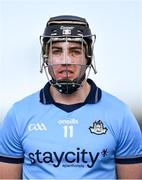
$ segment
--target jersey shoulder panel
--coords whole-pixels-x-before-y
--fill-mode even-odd
[[[14,158],[21,158],[23,157],[23,153],[21,141],[21,137],[28,120],[34,113],[33,111],[36,106],[38,109],[38,104],[39,100],[38,95],[39,97],[39,92],[37,92],[27,97],[20,101],[15,103],[7,113],[2,123],[0,133],[0,144],[1,142],[0,151],[0,155],[2,156]]]
[[[122,100],[115,96],[105,91],[102,91],[102,99],[105,105],[110,105],[107,107],[113,106],[115,108],[123,110],[124,109],[128,107],[126,104],[126,102],[125,104]]]
[[[112,127],[117,146],[116,149],[116,157],[121,159],[126,158],[126,157],[131,159],[137,157],[142,156],[142,137],[140,128],[138,123],[134,115],[127,104],[126,104],[122,101],[116,97],[104,91],[102,93],[102,101],[104,109],[107,113],[108,119],[110,120],[111,118],[111,123],[109,120],[109,124],[111,128]]]

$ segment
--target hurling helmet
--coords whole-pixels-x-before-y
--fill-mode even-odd
[[[66,15],[61,16],[51,17],[47,23],[44,31],[43,35],[40,36],[40,40],[42,48],[41,57],[42,57],[41,68],[41,73],[44,68],[50,83],[60,92],[66,94],[71,94],[76,91],[76,90],[82,86],[82,83],[86,76],[86,71],[87,67],[92,67],[95,73],[96,73],[95,63],[93,66],[93,48],[96,37],[96,35],[92,35],[88,23],[84,18],[76,16]],[[81,71],[84,72],[79,74],[81,74],[78,78],[71,80],[67,78],[66,80],[57,80],[52,74],[54,73],[48,73],[47,71],[48,65],[49,67],[48,60],[49,46],[51,46],[53,42],[57,41],[56,42],[60,41],[77,42],[82,42],[85,48],[85,54],[87,61],[87,63],[84,68],[82,65]],[[49,76],[51,76],[51,81],[49,77]],[[51,64],[50,67],[52,66]]]

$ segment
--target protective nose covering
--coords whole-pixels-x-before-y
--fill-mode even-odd
[[[46,59],[46,74],[52,85],[61,93],[67,94],[71,94],[81,87],[84,79],[85,79],[86,70],[89,65],[87,65],[87,60],[85,56],[85,46],[83,38],[77,38],[61,37],[55,38],[53,37],[47,42],[46,47],[46,51],[45,53],[47,58]]]

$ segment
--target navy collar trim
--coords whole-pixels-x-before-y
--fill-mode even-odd
[[[79,103],[71,105],[67,105],[58,103],[55,102],[50,93],[50,86],[51,86],[49,82],[45,85],[43,89],[40,90],[40,102],[45,105],[49,104],[53,104],[60,108],[61,109],[66,110],[64,111],[70,112],[86,104],[95,104],[99,102],[101,98],[102,92],[100,88],[96,86],[96,85],[91,79],[87,79],[87,82],[91,85],[91,89],[86,99],[83,103]]]

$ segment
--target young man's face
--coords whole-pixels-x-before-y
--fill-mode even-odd
[[[50,44],[48,58],[48,68],[49,72],[52,77],[53,78],[57,80],[73,80],[84,75],[86,68],[87,60],[85,56],[85,49],[82,43],[76,42],[53,42],[51,46]]]

